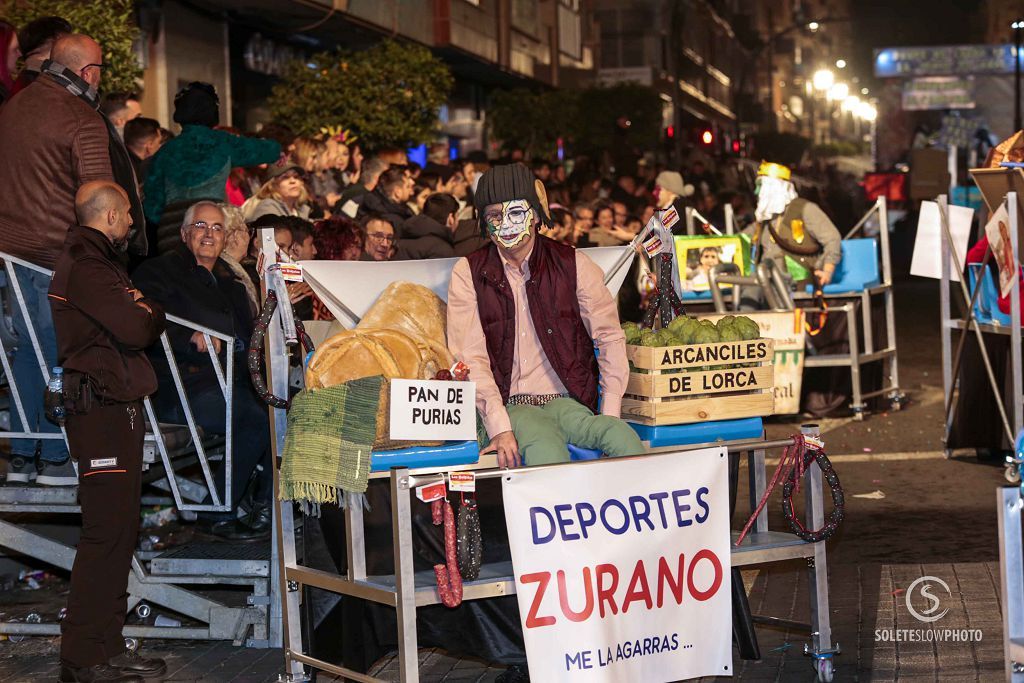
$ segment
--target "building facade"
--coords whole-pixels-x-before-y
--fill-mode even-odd
[[[145,65],[144,112],[169,125],[176,91],[193,79],[214,83],[222,97],[222,124],[253,131],[270,118],[264,104],[276,79],[290,60],[337,47],[360,49],[386,38],[411,41],[426,46],[449,65],[455,80],[454,91],[442,114],[443,130],[464,153],[483,146],[486,99],[493,89],[519,86],[554,87],[586,81],[593,70],[594,27],[587,0],[266,0],[239,3],[228,0],[144,0],[139,5],[139,22],[144,34],[142,49]]]

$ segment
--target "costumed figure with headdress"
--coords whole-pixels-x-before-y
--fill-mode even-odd
[[[829,283],[841,258],[841,234],[821,208],[813,202],[798,197],[791,179],[791,170],[780,164],[765,162],[759,168],[756,184],[757,203],[755,213],[756,222],[745,231],[752,234],[752,263],[759,263],[764,260],[771,260],[798,285],[812,283],[823,286]]]
[[[496,452],[499,466],[535,465],[569,461],[567,443],[617,456],[639,454],[645,449],[633,430],[618,417],[628,377],[625,338],[620,328],[615,302],[603,282],[603,270],[581,252],[540,235],[538,226],[550,224],[544,188],[525,165],[496,166],[481,176],[474,199],[483,233],[491,239],[488,245],[459,260],[453,270],[448,299],[448,344],[453,355],[468,365],[476,385],[477,405],[491,441],[485,452]]]

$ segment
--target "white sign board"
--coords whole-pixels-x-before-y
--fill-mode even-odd
[[[732,674],[732,629],[727,450],[720,447],[619,461],[612,459],[537,470],[526,468],[511,471],[502,478],[505,513],[531,681],[641,682],[650,683]]]
[[[917,232],[910,271],[911,275],[940,279],[942,246],[946,239],[940,219],[939,207],[936,202],[924,201],[921,205]],[[970,236],[973,217],[973,209],[948,204],[949,225],[955,246],[955,254],[951,254],[951,279],[959,282]]]
[[[799,413],[805,355],[806,328],[804,323],[805,318],[802,310],[798,309],[791,312],[765,312],[757,311],[745,312],[741,314],[752,319],[759,325],[761,337],[775,341],[775,349],[772,361],[774,368],[773,388],[775,399],[774,414],[786,415]],[[698,317],[716,322],[724,315],[698,315]]]
[[[395,440],[431,441],[442,440],[475,440],[477,436],[475,398],[475,382],[391,379],[390,400],[390,439]]]

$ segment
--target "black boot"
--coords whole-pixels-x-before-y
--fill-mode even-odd
[[[60,672],[59,681],[63,683],[141,683],[145,680],[141,674],[125,672],[116,667],[106,663],[88,667],[75,667],[62,663]]]
[[[164,660],[156,658],[146,658],[131,649],[126,651],[110,659],[109,664],[127,674],[134,674],[149,678],[154,678],[162,676],[166,673],[167,666]]]
[[[266,501],[253,501],[253,506],[250,511],[242,520],[244,524],[254,531],[262,533],[270,533],[272,521],[272,509],[270,503]]]
[[[263,540],[269,538],[269,527],[263,531],[253,529],[238,519],[230,519],[218,521],[205,520],[201,519],[198,526],[200,531],[206,535],[229,541],[242,542],[250,542]]]

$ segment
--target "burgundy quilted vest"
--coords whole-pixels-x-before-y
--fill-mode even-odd
[[[555,372],[572,397],[596,413],[598,398],[598,371],[593,342],[583,322],[576,293],[577,281],[575,249],[537,234],[536,243],[529,259],[530,280],[526,284],[529,310],[542,347]],[[504,401],[509,398],[516,335],[515,322],[515,302],[496,246],[492,243],[468,256],[492,373]]]

